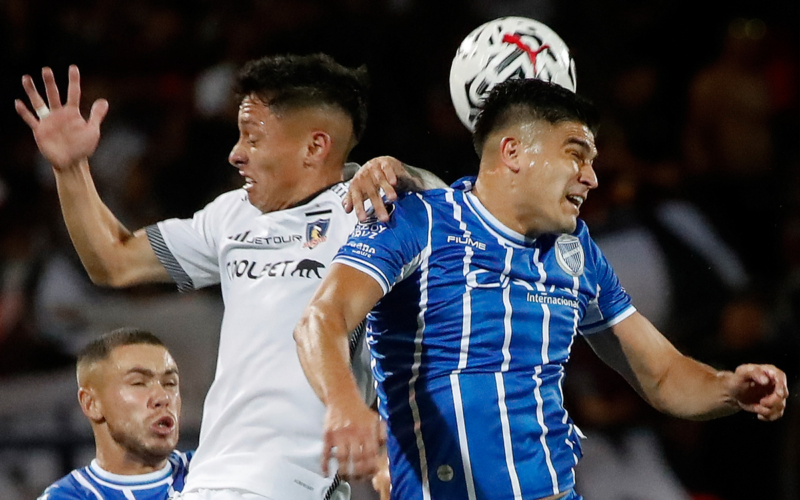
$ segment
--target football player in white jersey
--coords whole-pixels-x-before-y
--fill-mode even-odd
[[[348,498],[350,486],[324,474],[320,465],[324,408],[303,375],[292,336],[293,328],[310,297],[327,272],[331,259],[355,226],[359,200],[371,196],[377,200],[378,187],[390,193],[392,183],[411,177],[399,162],[383,158],[363,166],[347,211],[341,206],[349,188],[343,177],[345,161],[364,130],[366,115],[366,70],[345,68],[326,55],[272,56],[246,63],[237,80],[239,137],[228,158],[243,178],[243,188],[223,194],[187,220],[170,219],[134,232],[125,228],[101,200],[93,184],[88,159],[96,149],[109,103],[101,98],[93,104],[88,121],[79,113],[80,85],[78,67],[70,66],[66,104],[62,104],[52,71],[45,67],[42,72],[47,99],[46,103],[27,74],[22,81],[34,113],[18,100],[15,104],[18,113],[31,128],[40,151],[53,167],[63,215],[74,245],[92,281],[117,288],[155,282],[175,282],[181,291],[220,283],[225,305],[215,379],[205,400],[199,443],[183,495],[188,499],[244,498],[297,499]],[[355,368],[365,394],[373,389],[368,368]],[[369,360],[358,337],[352,343],[354,364]]]
[[[152,333],[136,329],[123,328],[104,334],[87,345],[77,357],[78,399],[84,414],[89,419],[95,439],[96,457],[90,465],[73,471],[46,489],[39,500],[64,500],[82,498],[113,500],[165,500],[183,488],[192,452],[183,453],[174,450],[179,438],[179,422],[181,407],[178,367],[164,344]]]
[[[369,472],[380,436],[377,419],[361,401],[350,373],[346,333],[369,313],[368,337],[374,360],[381,415],[387,424],[392,497],[407,500],[439,498],[490,499],[580,499],[574,488],[574,467],[581,456],[579,434],[564,407],[561,386],[571,344],[578,333],[656,409],[686,419],[710,419],[745,410],[768,422],[782,417],[788,394],[785,372],[771,365],[742,364],[734,371],[719,371],[681,354],[648,320],[638,313],[578,215],[589,191],[597,187],[594,165],[597,113],[588,101],[554,84],[532,79],[508,81],[495,86],[479,114],[473,138],[482,160],[477,178],[464,178],[448,189],[408,193],[391,206],[389,222],[370,221],[359,225],[338,254],[295,331],[302,366],[320,398],[327,406],[324,465],[329,457],[337,457],[341,472]]]

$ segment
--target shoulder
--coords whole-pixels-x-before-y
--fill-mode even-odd
[[[92,498],[91,492],[76,479],[75,475],[81,473],[77,470],[75,470],[60,479],[49,486],[36,500],[80,500]]]
[[[411,213],[423,211],[445,204],[452,204],[454,197],[460,198],[462,193],[457,192],[449,188],[434,189],[416,192],[407,192],[399,195],[398,200],[394,202],[398,210]]]

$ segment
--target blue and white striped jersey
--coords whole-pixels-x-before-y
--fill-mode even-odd
[[[379,283],[385,294],[369,315],[368,333],[380,399],[379,409],[388,426],[393,499],[534,499],[569,490],[574,484],[573,469],[581,455],[578,433],[565,409],[562,388],[564,369],[576,333],[588,334],[608,328],[634,313],[635,308],[582,221],[572,235],[544,235],[532,240],[505,227],[470,193],[473,180],[464,178],[449,189],[407,194],[393,205],[389,223],[375,221],[359,224],[334,260],[365,272]]]
[[[174,493],[182,491],[188,468],[193,452],[172,451],[167,464],[162,470],[146,474],[129,476],[110,473],[100,468],[95,460],[88,466],[71,472],[47,488],[38,500],[165,500],[172,497]]]

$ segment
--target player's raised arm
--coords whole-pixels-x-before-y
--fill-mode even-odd
[[[311,385],[327,408],[323,437],[324,443],[322,467],[327,475],[329,458],[336,458],[339,464],[339,473],[349,478],[360,478],[370,476],[377,471],[377,463],[384,434],[383,428],[376,413],[366,406],[363,400],[350,368],[348,333],[358,325],[383,294],[382,289],[374,279],[362,272],[346,265],[334,263],[306,309],[294,331],[300,362]]]
[[[80,113],[80,78],[77,66],[69,67],[69,80],[66,103],[62,103],[52,70],[44,67],[42,73],[47,102],[41,97],[30,75],[23,76],[22,83],[35,115],[19,99],[14,103],[17,112],[32,130],[39,150],[53,167],[63,216],[72,241],[89,276],[95,283],[116,287],[148,282],[169,282],[169,276],[156,257],[143,230],[133,233],[125,228],[100,199],[91,176],[88,159],[96,150],[100,136],[100,126],[108,111],[108,102],[102,98],[93,103],[88,121]]]
[[[602,359],[625,377],[643,398],[658,410],[682,418],[701,420],[724,416],[743,410],[756,413],[760,420],[771,421],[781,417],[785,408],[788,392],[785,372],[771,365],[741,365],[734,372],[717,370],[682,354],[641,314],[635,313],[604,332],[585,336],[587,341]]]

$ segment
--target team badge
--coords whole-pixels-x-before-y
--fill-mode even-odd
[[[563,234],[556,239],[555,246],[556,259],[560,267],[566,272],[574,277],[581,276],[584,271],[585,257],[583,249],[579,239],[573,235]]]
[[[306,227],[306,243],[302,246],[305,248],[313,248],[326,240],[326,235],[330,225],[330,219],[320,219],[313,222],[308,223]]]

